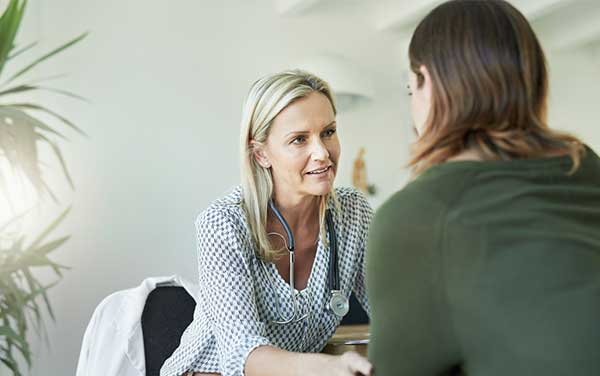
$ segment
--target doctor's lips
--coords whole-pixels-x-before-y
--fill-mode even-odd
[[[312,170],[306,173],[308,175],[319,175],[324,174],[328,172],[332,169],[333,165],[328,165],[330,166],[320,167],[322,168]]]

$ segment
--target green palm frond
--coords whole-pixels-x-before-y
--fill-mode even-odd
[[[24,68],[18,71],[5,81],[2,85],[3,86],[11,82],[15,79],[21,76],[27,72],[32,69],[40,63],[52,57],[79,42],[86,37],[90,33],[85,32],[72,40],[57,48],[39,58],[35,60]]]
[[[87,102],[87,99],[83,97],[68,91],[54,88],[28,84],[24,84],[16,86],[6,89],[0,91],[0,98],[12,94],[19,94],[24,92],[37,91],[39,90],[52,92]]]
[[[21,59],[36,46],[37,41],[16,49],[15,41],[28,0],[10,0],[0,18],[0,104],[0,156],[9,168],[22,174],[40,194],[45,193],[58,202],[44,177],[45,165],[40,159],[39,147],[47,147],[51,151],[69,185],[75,187],[61,149],[61,143],[67,141],[64,129],[86,136],[84,132],[71,121],[41,104],[32,103],[22,98],[39,91],[45,91],[86,101],[83,97],[65,90],[39,85],[60,75],[35,80],[23,81],[36,67],[77,44],[87,36],[86,32],[38,57],[32,59],[20,69],[11,69],[14,73],[6,77],[3,70],[8,62],[12,63]],[[51,260],[51,253],[62,246],[69,240],[69,235],[47,240],[71,210],[67,209],[27,246],[25,236],[21,236],[8,245],[0,241],[0,374],[6,367],[16,376],[23,375],[19,365],[23,360],[30,368],[32,360],[31,351],[27,338],[28,329],[33,328],[38,335],[48,340],[43,318],[48,315],[53,321],[55,317],[47,292],[61,280],[67,267]],[[34,268],[46,268],[54,273],[56,280],[48,284],[40,282],[33,273]],[[8,187],[10,177],[0,168],[0,193],[10,200]],[[6,223],[0,223],[0,236],[25,215],[28,211],[17,213]],[[56,120],[63,128],[60,128],[42,119]],[[47,115],[44,119],[40,114]]]
[[[13,52],[6,58],[7,61],[12,59],[18,56],[34,47],[39,43],[37,41],[29,44],[24,47],[20,48],[17,50]],[[13,47],[13,49],[16,49],[16,47]]]
[[[0,18],[0,74],[1,74],[8,57],[14,46],[14,41],[22,19],[26,4],[26,0],[10,0],[10,1],[4,13]]]
[[[17,353],[31,366],[31,351],[26,339],[30,321],[39,334],[45,333],[42,312],[42,306],[53,321],[55,318],[54,313],[47,294],[48,290],[57,284],[62,277],[62,271],[69,268],[54,262],[47,256],[61,246],[70,238],[67,236],[43,243],[44,239],[59,225],[66,216],[70,209],[67,209],[44,231],[28,246],[24,248],[24,238],[20,239],[8,249],[0,249],[0,360],[16,374],[18,374],[18,368],[10,367],[17,365],[16,358]],[[38,281],[30,270],[35,267],[47,267],[54,270],[57,280],[45,285]],[[27,318],[28,314],[33,316],[33,321]],[[43,302],[41,306],[39,299]]]
[[[12,103],[4,106],[18,109],[38,111],[43,112],[59,120],[70,128],[78,133],[83,136],[87,136],[87,134],[73,123],[64,117],[40,105],[29,103]],[[48,127],[43,123],[40,122],[39,126],[42,129],[61,136],[61,138],[66,139],[65,137],[61,135],[56,131]],[[0,109],[4,107],[0,105]]]

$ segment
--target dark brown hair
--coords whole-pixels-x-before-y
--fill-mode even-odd
[[[550,130],[546,124],[548,89],[548,76],[545,57],[539,41],[525,17],[508,2],[500,0],[452,0],[438,6],[421,21],[413,34],[409,48],[410,69],[417,75],[417,85],[422,86],[424,78],[419,67],[425,66],[431,78],[432,91],[431,108],[423,132],[413,146],[412,159],[409,164],[416,173],[443,162],[465,150],[474,150],[483,160],[532,158],[543,157],[549,154],[569,154],[573,161],[573,172],[578,168],[584,147],[576,137]]]

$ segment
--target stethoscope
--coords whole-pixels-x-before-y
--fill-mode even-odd
[[[349,300],[343,293],[340,288],[339,273],[337,258],[337,240],[335,234],[335,228],[330,210],[326,210],[326,218],[325,216],[330,246],[329,268],[328,275],[328,287],[330,291],[329,301],[327,305],[327,310],[333,313],[340,318],[346,315],[349,310]],[[277,310],[280,320],[274,320],[273,322],[279,324],[285,324],[302,321],[308,316],[308,312],[298,318],[299,306],[295,292],[294,281],[294,265],[295,245],[293,235],[285,219],[275,206],[272,200],[269,200],[269,206],[282,225],[287,236],[286,246],[289,252],[289,260],[290,292],[293,302],[293,310],[292,315],[286,318],[281,311],[279,300],[275,292]],[[268,277],[269,273],[265,271]]]

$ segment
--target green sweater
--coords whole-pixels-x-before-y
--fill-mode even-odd
[[[430,169],[393,196],[376,213],[369,236],[367,259],[367,284],[371,309],[371,337],[369,355],[378,376],[452,375],[461,369],[469,376],[555,376],[600,376],[600,159],[589,147],[578,171],[570,176],[571,161],[569,157],[528,160],[480,162],[473,161],[449,162]]]

